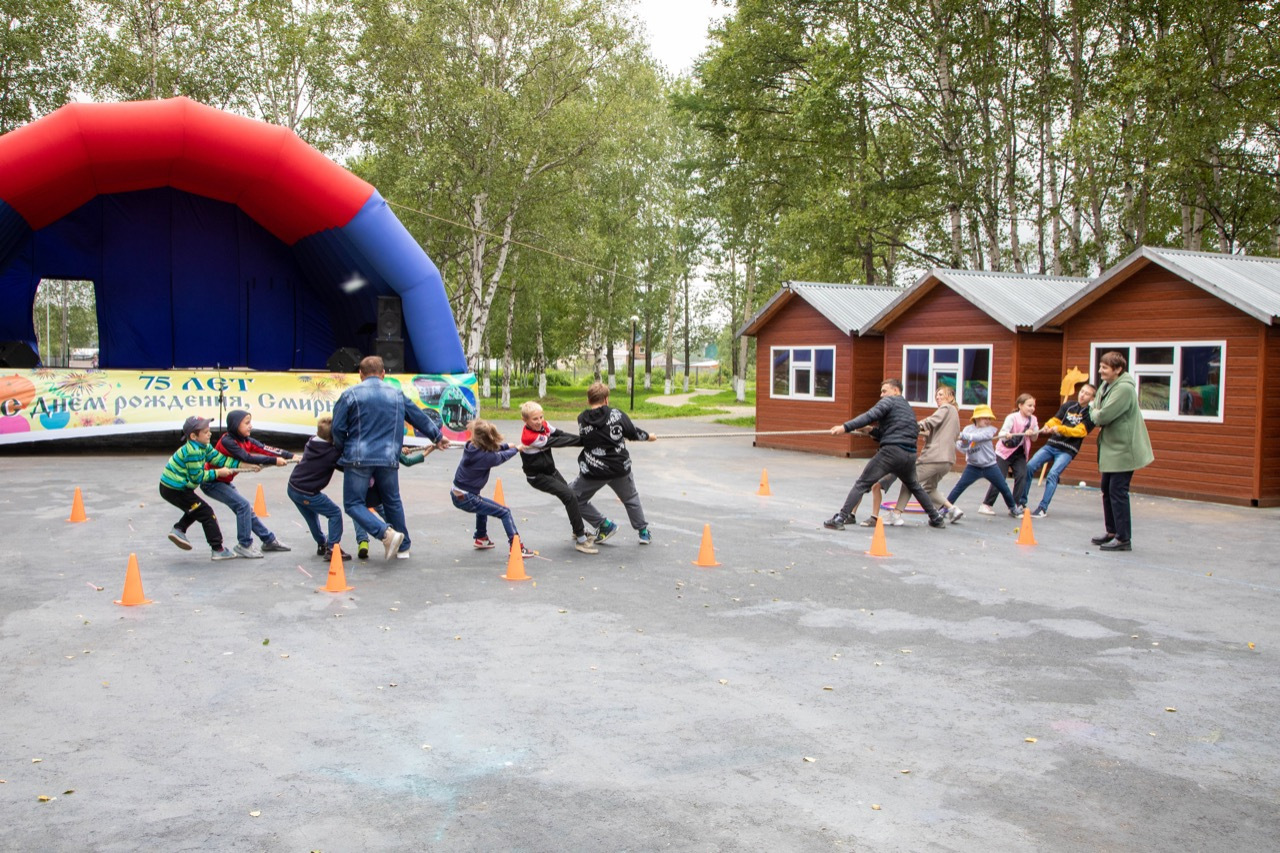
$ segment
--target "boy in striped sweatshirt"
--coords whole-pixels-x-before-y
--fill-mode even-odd
[[[191,550],[192,546],[186,535],[191,525],[198,521],[202,526],[214,561],[234,559],[237,554],[224,546],[222,535],[213,510],[195,491],[199,485],[226,478],[232,469],[256,471],[258,466],[242,466],[239,460],[230,459],[210,447],[211,432],[208,419],[192,415],[183,423],[184,443],[168,461],[161,475],[159,489],[162,498],[182,510],[184,514],[168,535],[169,540],[182,550]]]

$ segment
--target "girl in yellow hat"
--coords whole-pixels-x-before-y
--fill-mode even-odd
[[[947,514],[948,520],[954,523],[966,514],[954,504],[968,486],[979,479],[985,478],[1000,492],[1012,517],[1019,518],[1021,514],[1016,509],[1012,493],[997,463],[997,458],[993,442],[997,434],[997,428],[993,425],[996,418],[990,406],[985,404],[975,407],[972,416],[972,423],[961,431],[955,447],[966,454],[967,464],[947,499],[951,507]]]

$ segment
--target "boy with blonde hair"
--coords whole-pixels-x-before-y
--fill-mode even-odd
[[[565,432],[549,424],[545,419],[542,406],[535,401],[529,400],[522,404],[520,411],[524,425],[520,441],[521,461],[527,481],[535,489],[555,496],[564,505],[572,530],[576,550],[589,554],[599,553],[587,535],[576,495],[557,469],[552,453],[554,447],[580,446],[582,442],[578,435]]]

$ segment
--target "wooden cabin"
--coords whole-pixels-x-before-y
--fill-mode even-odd
[[[901,293],[899,288],[841,284],[787,282],[737,333],[756,337],[757,431],[779,431],[821,429],[843,422],[876,404],[883,375],[883,339],[858,336],[858,328]],[[877,449],[874,443],[862,438],[823,435],[756,437],[755,445],[852,457],[870,457]]]
[[[1042,420],[1052,416],[1060,404],[1062,335],[1050,325],[1037,331],[1032,328],[1049,311],[1086,286],[1087,279],[1012,273],[936,269],[930,270],[860,327],[861,336],[883,335],[883,374],[902,378],[905,395],[921,419],[936,410],[934,392],[943,383],[954,388],[963,425],[969,422],[968,412],[980,404],[989,404],[1001,420],[1013,410],[1016,398],[1025,391],[1037,400],[1037,414]]]
[[[1136,473],[1132,487],[1138,492],[1256,506],[1280,506],[1280,292],[1280,259],[1143,247],[1095,279],[1042,318],[1036,327],[1060,327],[1063,341],[1061,371],[1076,366],[1097,381],[1098,356],[1113,349],[1125,354],[1136,382],[1155,456],[1154,464]],[[1089,438],[1070,470],[1070,479],[1098,483],[1096,440]]]

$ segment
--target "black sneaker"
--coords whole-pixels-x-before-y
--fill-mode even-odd
[[[261,547],[261,552],[286,552],[291,551],[291,548],[274,537],[273,539],[263,543]]]
[[[945,518],[941,515],[937,515],[930,519],[928,523],[931,528],[945,528],[947,523]]]
[[[344,551],[339,546],[337,549],[340,554],[343,561],[347,561],[352,558],[350,554]],[[326,549],[324,556],[327,560],[331,560],[333,556],[334,548],[331,547]]]
[[[1089,540],[1095,545],[1102,545],[1110,542],[1115,539],[1115,534],[1109,533],[1104,533],[1103,535],[1094,537]]]
[[[1118,551],[1131,551],[1132,549],[1130,541],[1114,539],[1099,546],[1099,550],[1111,552]]]
[[[360,541],[358,544],[358,558],[362,560],[367,560],[369,557],[369,545],[368,541]]]
[[[326,546],[323,544],[318,544],[316,554],[321,557],[325,556],[326,550]]]
[[[847,518],[840,513],[836,513],[830,519],[823,521],[823,526],[828,529],[841,530],[845,529],[847,523],[853,523],[853,517]]]

